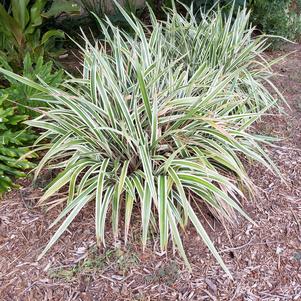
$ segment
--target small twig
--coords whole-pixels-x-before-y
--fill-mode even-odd
[[[301,226],[293,210],[292,209],[291,207],[290,210],[296,222],[298,227],[299,233],[301,233]]]
[[[100,275],[100,277],[110,281],[114,283],[116,283],[116,281],[112,279],[101,274],[98,274],[99,277]]]
[[[251,243],[252,239],[251,237],[250,241],[240,246],[232,248],[229,248],[219,251],[220,253],[230,251],[237,250],[243,248]],[[254,243],[251,245],[260,245],[276,243],[283,243],[283,241],[265,241],[267,242],[262,242]]]
[[[220,253],[225,252],[236,250],[243,248],[251,243],[252,239],[252,237],[248,242],[242,245],[237,247],[229,248],[219,251]]]
[[[279,295],[271,294],[266,292],[262,292],[259,294],[271,297],[284,298],[288,297],[289,296]]]

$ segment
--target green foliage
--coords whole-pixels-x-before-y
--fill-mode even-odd
[[[25,53],[30,52],[32,56],[36,57],[43,56],[45,52],[48,55],[54,55],[59,53],[56,44],[57,39],[64,39],[64,31],[53,29],[42,32],[42,28],[45,18],[54,17],[63,12],[76,12],[80,9],[74,2],[65,0],[61,1],[56,0],[52,2],[52,6],[46,12],[46,6],[48,1],[44,0],[28,1],[30,0],[11,0],[9,8],[7,10],[0,2],[0,55],[17,67],[21,64]]]
[[[4,89],[0,89],[0,95],[5,94],[9,95],[9,99],[17,104],[18,104],[18,112],[32,116],[38,115],[33,111],[40,107],[44,107],[48,105],[48,102],[39,100],[43,96],[38,90],[23,84],[18,81],[14,80],[10,77],[5,77],[9,83],[9,87]],[[44,83],[49,85],[53,87],[56,87],[60,85],[63,79],[64,70],[54,71],[52,61],[45,62],[42,56],[38,57],[34,63],[32,60],[31,56],[28,52],[24,57],[23,64],[23,68],[20,74],[25,77],[35,81],[39,79],[43,80]],[[4,66],[8,70],[13,71],[10,65],[4,60],[0,58],[0,65]]]
[[[33,155],[26,155],[30,149],[25,146],[32,144],[36,137],[33,132],[25,128],[22,122],[28,119],[28,116],[19,113],[16,106],[13,106],[7,99],[7,95],[2,95],[0,98],[0,195],[11,187],[15,187],[12,180],[26,176],[25,170],[33,167],[34,165],[27,160],[33,157]]]
[[[182,2],[189,5],[193,4],[194,8],[198,10],[201,9],[202,11],[206,11],[211,9],[213,7],[218,7],[218,6],[222,7],[227,6],[231,7],[234,4],[235,7],[243,6],[246,2],[246,0],[183,0],[185,1],[180,1]]]
[[[6,191],[11,187],[15,187],[13,181],[17,178],[23,177],[26,175],[24,171],[35,166],[28,160],[35,156],[34,154],[26,156],[36,137],[33,131],[24,126],[23,122],[27,120],[31,117],[39,115],[37,109],[48,106],[47,97],[38,90],[17,81],[8,76],[4,77],[7,81],[8,87],[0,89],[0,181],[0,194]],[[39,57],[35,63],[32,62],[31,57],[28,52],[24,57],[22,75],[34,81],[41,79],[46,84],[56,87],[62,82],[63,70],[59,71],[53,72],[52,62],[44,63],[43,58]],[[10,73],[12,69],[6,61],[1,62]],[[43,101],[39,100],[41,97]]]
[[[235,9],[245,6],[251,10],[251,15],[250,19],[253,25],[255,25],[262,33],[272,35],[279,36],[294,41],[299,39],[301,34],[301,0],[187,0],[183,2],[188,5],[194,4],[195,13],[200,10],[205,12],[213,8],[215,9],[222,8],[225,13],[229,12],[233,4]],[[279,38],[273,38],[269,40],[274,48],[283,43],[283,39]]]
[[[105,13],[104,1],[98,0],[80,0],[79,2],[80,4],[91,17],[94,18],[94,14],[98,16],[98,17],[102,19],[104,17]]]
[[[263,33],[280,36],[284,37],[290,40],[295,40],[300,38],[301,30],[301,17],[300,13],[301,5],[301,1],[283,0],[274,0],[270,1],[262,0],[254,0],[250,5],[252,12],[251,16],[251,20]],[[273,39],[274,46],[277,46],[282,41],[279,39]]]
[[[108,18],[112,23],[118,26],[127,30],[131,30],[131,29],[123,15],[121,14],[114,1],[110,4],[112,9],[111,12],[108,8],[108,3],[103,0],[99,1],[100,0],[79,0],[79,3],[84,10],[88,13],[93,22],[95,22],[97,26],[101,33],[102,33],[98,23],[96,17],[101,20]],[[145,7],[138,7],[135,0],[124,0],[123,3],[124,10],[130,15],[133,15],[140,18],[143,11]]]
[[[110,23],[100,25],[105,35],[104,46],[92,45],[85,37],[86,45],[82,50],[84,59],[82,77],[64,81],[64,90],[43,84],[39,84],[0,68],[1,72],[48,95],[51,105],[43,115],[26,123],[43,131],[42,138],[47,138],[51,143],[46,144],[47,152],[37,167],[35,179],[43,167],[59,170],[59,174],[48,186],[39,204],[44,203],[62,188],[69,188],[66,206],[52,225],[62,222],[41,255],[45,254],[61,236],[85,205],[90,202],[95,202],[95,224],[97,245],[105,244],[105,222],[110,219],[115,240],[120,236],[119,224],[122,211],[124,222],[124,240],[126,245],[134,208],[141,211],[141,238],[143,249],[147,246],[149,232],[158,233],[161,251],[166,253],[170,240],[189,266],[180,234],[189,220],[217,260],[229,275],[228,270],[210,239],[197,215],[201,203],[205,204],[218,219],[234,222],[236,211],[251,221],[240,205],[240,201],[245,198],[242,188],[253,195],[254,187],[245,170],[241,158],[247,158],[260,162],[269,170],[279,172],[259,144],[269,139],[249,133],[248,129],[275,101],[264,85],[270,76],[270,65],[260,57],[265,48],[263,38],[253,38],[253,29],[248,28],[248,15],[246,10],[239,11],[233,22],[231,15],[227,20],[220,11],[215,14],[202,15],[202,22],[196,22],[192,9],[187,11],[187,21],[175,11],[169,13],[164,22],[157,21],[151,10],[152,32],[137,19],[118,7],[136,35],[133,37]]]
[[[49,18],[53,17],[57,17],[61,15],[62,13],[75,14],[79,14],[80,9],[79,8],[78,4],[74,1],[70,0],[52,0],[51,3],[51,7],[47,10],[42,13],[42,17]],[[48,1],[47,2],[46,0],[46,6]]]

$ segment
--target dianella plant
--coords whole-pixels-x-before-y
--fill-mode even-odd
[[[200,211],[207,207],[221,221],[235,222],[236,212],[251,220],[241,207],[241,202],[256,193],[255,189],[244,168],[243,162],[247,159],[259,162],[274,173],[279,172],[259,144],[267,139],[251,133],[250,127],[275,101],[264,85],[270,75],[269,65],[261,56],[264,46],[262,38],[252,38],[253,29],[247,26],[249,14],[243,9],[237,13],[237,17],[232,23],[220,13],[202,15],[201,23],[196,23],[188,7],[186,18],[174,10],[167,12],[166,22],[158,21],[150,9],[151,29],[119,7],[135,34],[131,36],[108,22],[99,21],[105,37],[104,41],[92,43],[84,36],[86,46],[81,48],[84,58],[81,78],[71,77],[65,81],[61,89],[47,85],[42,82],[38,84],[3,69],[1,72],[49,95],[45,100],[51,105],[43,114],[27,124],[44,131],[36,144],[40,144],[45,138],[47,151],[36,169],[36,178],[43,168],[58,169],[58,175],[49,185],[39,204],[50,202],[54,205],[56,193],[60,190],[66,191],[66,199],[57,199],[57,203],[65,202],[66,206],[51,226],[61,223],[41,255],[45,254],[61,236],[81,210],[90,202],[95,203],[95,228],[97,244],[106,244],[106,228],[110,221],[115,240],[122,235],[126,245],[134,212],[140,212],[141,224],[141,242],[144,249],[147,245],[150,232],[158,234],[161,251],[166,252],[172,242],[190,269],[181,237],[186,225],[191,224],[226,272],[230,274],[199,218]],[[124,227],[120,228],[122,218]]]

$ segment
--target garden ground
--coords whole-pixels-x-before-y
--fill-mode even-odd
[[[96,300],[230,300],[301,300],[301,45],[289,46],[286,52],[295,51],[275,66],[275,71],[280,75],[272,80],[285,96],[290,107],[284,107],[285,113],[267,116],[257,124],[256,131],[282,138],[275,148],[269,148],[268,152],[280,169],[287,183],[257,165],[248,163],[248,172],[258,188],[258,197],[243,204],[246,211],[256,221],[257,227],[238,217],[236,226],[228,226],[226,231],[209,213],[203,216],[209,223],[208,230],[233,276],[233,281],[224,273],[193,230],[186,232],[184,236],[185,247],[192,265],[193,273],[189,274],[178,257],[171,254],[159,254],[158,244],[150,244],[143,254],[139,246],[140,224],[133,225],[130,243],[125,250],[122,242],[114,248],[98,250],[95,245],[94,234],[93,205],[83,211],[71,226],[69,230],[41,261],[37,262],[37,257],[53,233],[48,227],[57,215],[61,208],[55,208],[46,212],[46,208],[38,208],[34,206],[42,192],[42,188],[52,175],[46,173],[33,188],[29,179],[22,183],[24,188],[8,193],[0,204],[0,300],[81,300],[85,301]],[[273,57],[282,56],[284,52],[273,53]]]

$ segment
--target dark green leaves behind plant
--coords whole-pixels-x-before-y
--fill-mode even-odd
[[[9,83],[9,87],[4,89],[0,89],[0,94],[7,94],[10,100],[15,102],[16,105],[18,105],[18,112],[19,112],[33,116],[37,116],[33,109],[40,107],[43,107],[48,105],[47,101],[36,100],[42,96],[43,96],[40,91],[14,80],[10,77],[5,77]],[[40,79],[47,84],[53,87],[58,87],[61,83],[63,79],[63,75],[64,71],[62,70],[54,71],[52,60],[45,63],[43,57],[39,57],[36,62],[33,62],[29,53],[27,53],[23,61],[23,70],[20,74],[32,80],[36,81]],[[13,71],[10,65],[4,61],[0,59],[0,66],[1,64],[8,70]]]
[[[36,156],[34,154],[26,156],[36,137],[35,133],[23,124],[23,122],[34,116],[39,115],[38,109],[50,105],[47,101],[47,96],[43,93],[35,88],[24,84],[7,76],[1,79],[8,87],[0,89],[0,193],[7,191],[10,187],[14,187],[14,180],[26,175],[24,171],[35,166],[28,160]],[[51,61],[44,63],[43,57],[39,57],[36,62],[32,62],[31,56],[28,52],[24,57],[22,75],[34,81],[41,80],[46,84],[50,85],[54,88],[59,86],[63,79],[63,70],[57,71],[53,71],[53,64]],[[2,60],[2,64],[9,73],[13,70],[6,61]]]
[[[17,107],[12,105],[7,99],[7,95],[2,95],[0,98],[0,195],[15,186],[13,180],[19,178],[27,176],[24,171],[35,166],[28,159],[34,157],[34,155],[26,155],[30,149],[27,146],[32,144],[36,136],[33,132],[28,129],[21,123],[28,119],[28,116],[19,113]]]
[[[64,31],[53,29],[42,32],[42,28],[45,18],[54,17],[63,12],[73,13],[79,11],[79,6],[72,1],[65,0],[61,1],[53,1],[52,5],[48,11],[44,11],[48,1],[44,0],[29,1],[25,0],[12,0],[10,7],[7,11],[4,6],[0,3],[0,56],[4,57],[7,61],[12,63],[14,68],[20,67],[22,61],[25,53],[30,52],[33,57],[38,57],[46,54],[52,56],[57,55],[61,52],[56,47],[56,40],[64,38]]]
[[[301,17],[300,13],[301,7],[301,1],[283,0],[273,0],[269,1],[265,0],[255,0],[250,4],[251,14],[251,20],[254,25],[265,34],[280,36],[288,39],[294,41],[299,39],[301,34]],[[283,41],[283,40],[275,38],[269,40],[271,41],[273,47],[279,47]]]

